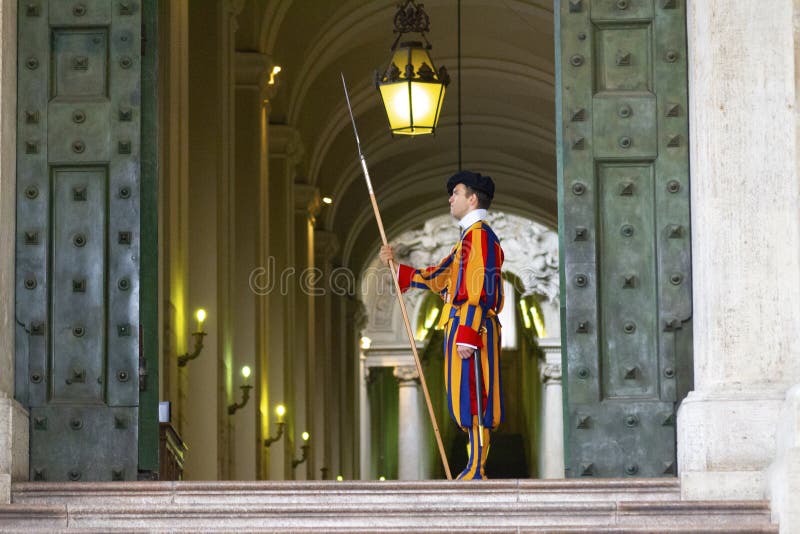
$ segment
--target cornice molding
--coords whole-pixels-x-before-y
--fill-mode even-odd
[[[305,212],[309,220],[313,222],[315,221],[321,206],[321,202],[318,189],[310,184],[298,183],[294,183],[294,210],[299,213]]]
[[[273,64],[272,60],[269,56],[255,52],[243,52],[237,51],[235,54],[235,80],[237,88],[251,88],[266,92],[268,91],[267,85]]]
[[[416,366],[404,366],[396,366],[393,371],[393,376],[397,379],[401,386],[404,385],[410,385],[410,383],[419,382],[420,378],[419,374],[417,370]]]
[[[302,159],[305,152],[303,144],[298,130],[288,125],[274,124],[270,124],[268,133],[269,147],[269,153],[270,157],[283,157],[289,160],[289,164],[298,164]]]

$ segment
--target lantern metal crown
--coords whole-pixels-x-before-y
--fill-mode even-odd
[[[423,8],[423,4],[417,4],[412,0],[407,0],[399,6],[394,19],[394,32],[398,34],[391,48],[392,56],[388,66],[381,72],[375,71],[375,84],[380,93],[387,115],[392,133],[400,135],[417,135],[434,133],[439,117],[446,87],[450,83],[450,78],[444,65],[437,70],[428,50],[432,48],[425,34],[429,30],[430,20]],[[400,41],[403,35],[408,33],[419,33],[426,44],[419,41]]]

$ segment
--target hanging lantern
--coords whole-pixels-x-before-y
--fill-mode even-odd
[[[390,63],[382,73],[376,72],[376,87],[379,91],[386,111],[392,133],[402,135],[417,135],[434,133],[439,117],[446,87],[450,80],[445,67],[441,67],[437,70],[429,52],[431,46],[424,35],[429,29],[429,19],[421,5],[416,5],[413,0],[408,0],[399,9],[394,19],[395,32],[399,34],[392,47],[392,57]],[[425,45],[419,41],[398,42],[404,33],[419,33],[425,41]]]

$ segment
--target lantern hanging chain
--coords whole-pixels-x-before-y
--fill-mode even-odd
[[[443,443],[440,431],[432,405],[420,359],[417,350],[413,332],[410,323],[398,279],[398,266],[390,259],[389,267],[392,277],[405,328],[420,381],[441,459],[447,480],[453,480]],[[348,109],[352,124],[358,149],[359,157],[374,213],[383,245],[388,245],[384,228],[370,179],[365,157],[362,151],[346,84],[343,72],[341,76]]]
[[[457,87],[458,117],[457,121],[458,143],[458,169],[460,173],[462,170],[462,112],[461,83],[461,5],[461,0],[457,0]]]

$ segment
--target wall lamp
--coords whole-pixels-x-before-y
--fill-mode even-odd
[[[197,331],[192,334],[195,344],[193,352],[184,354],[178,357],[178,367],[185,367],[189,361],[197,358],[200,354],[203,348],[203,338],[208,334],[203,331],[203,324],[206,318],[206,311],[201,308],[196,311],[197,327]]]
[[[295,468],[307,460],[307,457],[310,446],[309,441],[310,436],[308,432],[304,431],[302,434],[303,444],[301,447],[302,453],[302,457],[299,459],[293,459],[292,463],[292,467]]]
[[[271,436],[264,440],[264,446],[269,448],[271,444],[277,441],[282,437],[284,430],[285,422],[284,424],[283,418],[286,412],[285,405],[279,404],[276,408],[276,414],[278,419],[276,423],[277,427],[277,432],[275,436]]]
[[[250,395],[250,390],[254,387],[248,384],[248,379],[251,373],[251,370],[249,366],[242,366],[241,373],[244,379],[244,384],[240,386],[242,393],[242,398],[241,402],[232,404],[228,406],[228,414],[232,415],[239,409],[244,407],[248,402]]]

